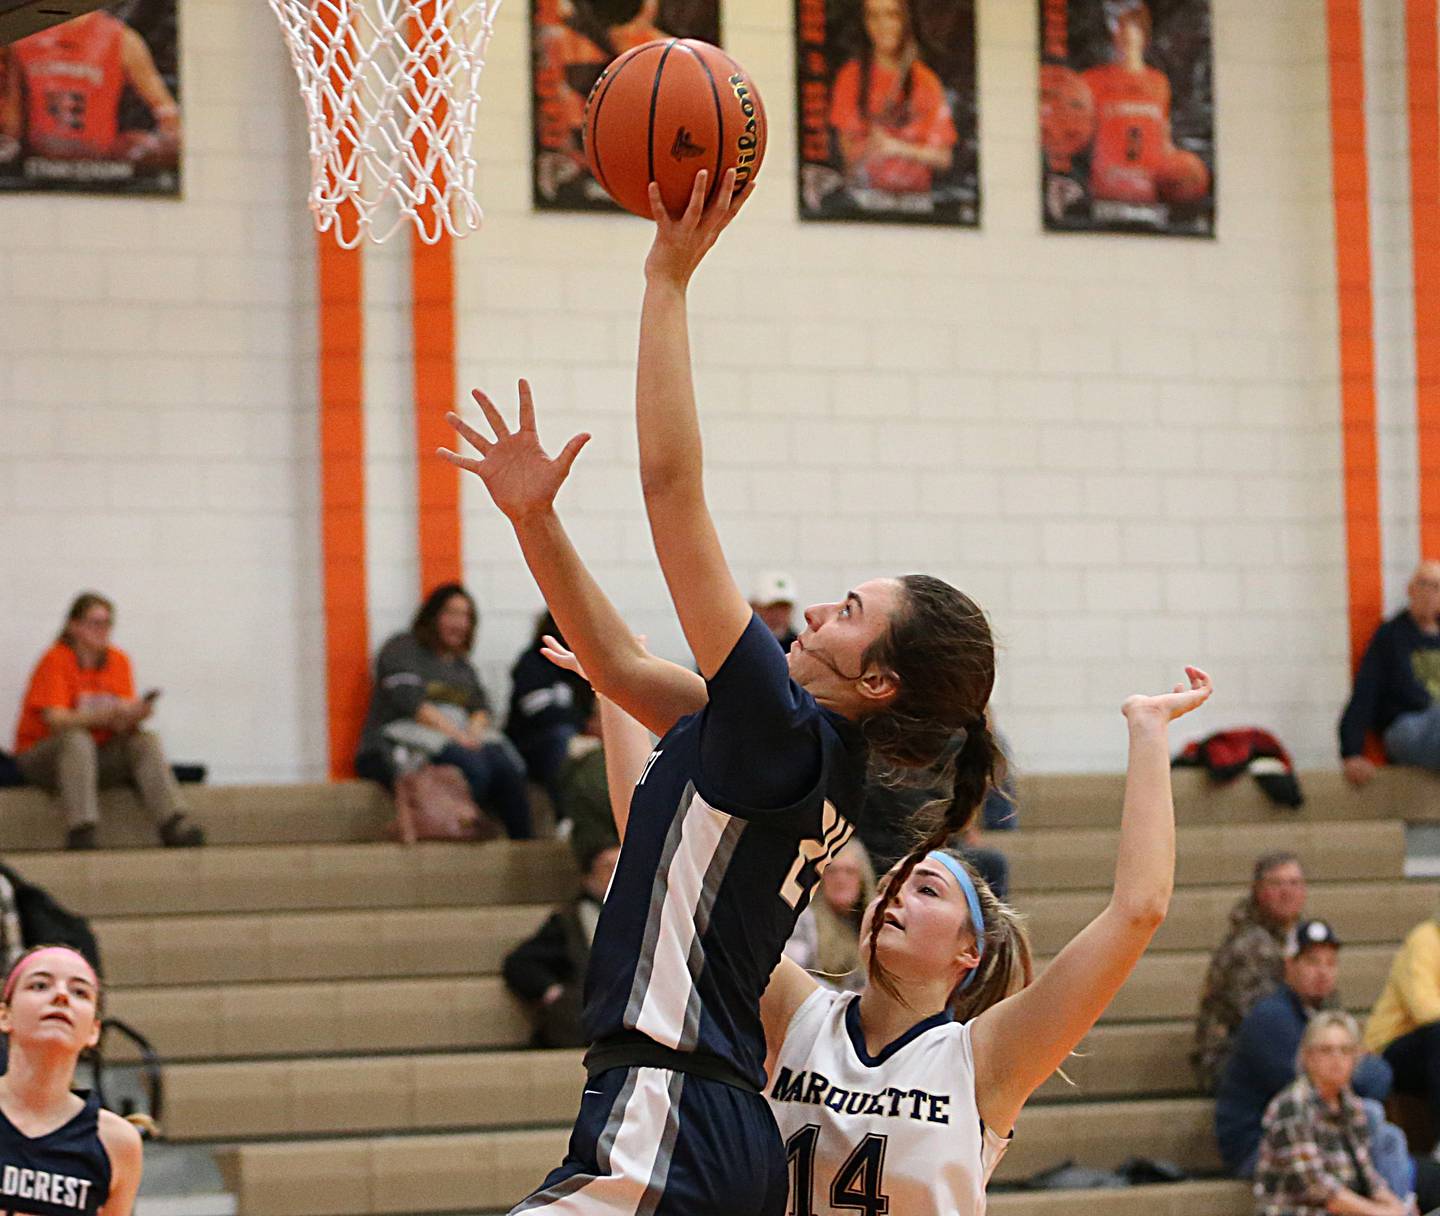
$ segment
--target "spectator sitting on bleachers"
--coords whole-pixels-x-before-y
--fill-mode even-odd
[[[1415,1210],[1408,1195],[1400,1199],[1377,1171],[1372,1158],[1368,1116],[1350,1083],[1361,1050],[1358,1028],[1352,1016],[1339,1010],[1316,1013],[1304,1031],[1298,1065],[1299,1075],[1272,1100],[1263,1117],[1263,1133],[1253,1182],[1257,1216],[1407,1216]]]
[[[866,985],[867,971],[861,965],[859,938],[861,920],[865,909],[875,896],[876,878],[867,851],[858,840],[852,839],[835,857],[822,874],[819,888],[798,920],[784,953],[826,986],[846,991],[859,991]]]
[[[1356,674],[1353,692],[1339,724],[1340,748],[1345,776],[1352,784],[1362,785],[1372,779],[1376,767],[1364,754],[1367,732],[1380,733],[1386,754],[1393,763],[1416,766],[1440,772],[1440,561],[1425,561],[1418,566],[1408,585],[1408,607],[1380,625],[1370,640]]]
[[[610,844],[580,859],[583,873],[580,895],[554,911],[534,936],[516,946],[503,961],[503,976],[510,991],[533,1008],[534,1031],[530,1045],[541,1048],[582,1047],[587,1041],[581,1022],[583,982],[598,919],[620,851],[618,844]]]
[[[1425,1099],[1434,1123],[1440,1126],[1440,923],[1431,917],[1411,930],[1394,958],[1384,988],[1369,1017],[1365,1034],[1366,1047],[1382,1055],[1392,1068],[1395,1091]]]
[[[1229,933],[1211,958],[1202,991],[1191,1061],[1202,1090],[1213,1092],[1229,1051],[1231,1037],[1254,1004],[1281,984],[1287,938],[1303,912],[1307,891],[1299,858],[1291,852],[1275,852],[1260,857],[1255,864],[1250,893],[1231,909]]]
[[[555,666],[541,655],[542,639],[547,635],[561,636],[553,617],[548,611],[540,614],[530,646],[518,657],[511,670],[511,693],[505,731],[525,762],[529,779],[545,787],[560,819],[558,776],[566,760],[570,741],[580,732],[590,711],[590,687],[573,673]]]
[[[462,771],[476,803],[499,818],[512,839],[529,839],[533,833],[523,762],[509,742],[492,725],[489,700],[470,657],[478,624],[478,610],[471,595],[458,583],[439,586],[422,603],[409,630],[390,637],[377,656],[375,685],[355,764],[357,774],[392,789],[400,766],[418,762],[454,765]]]
[[[1340,942],[1328,922],[1311,919],[1298,924],[1284,964],[1284,985],[1256,1003],[1238,1027],[1216,1091],[1215,1126],[1220,1155],[1232,1176],[1252,1178],[1259,1151],[1262,1118],[1271,1100],[1295,1078],[1299,1048],[1307,1024],[1318,1011],[1337,1007],[1336,988]],[[1372,1151],[1378,1169],[1397,1194],[1413,1190],[1412,1168],[1402,1131],[1385,1121],[1382,1104],[1391,1087],[1391,1068],[1379,1057],[1368,1054],[1359,1060],[1353,1078],[1353,1090],[1365,1101],[1370,1123]]]
[[[62,633],[34,668],[24,699],[17,731],[16,762],[27,782],[57,794],[68,821],[68,849],[94,849],[97,845],[98,789],[129,784],[135,787],[147,811],[154,817],[162,843],[173,848],[203,845],[204,831],[185,817],[181,795],[157,734],[141,727],[153,713],[158,690],[137,698],[130,659],[109,641],[116,613],[110,600],[89,591],[72,602]]]
[[[793,580],[787,573],[772,571],[761,575],[749,602],[749,604],[785,651],[799,638],[793,624],[793,615],[796,599]]]

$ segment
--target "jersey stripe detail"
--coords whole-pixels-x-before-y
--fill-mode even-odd
[[[691,943],[688,957],[689,973],[697,982],[692,987],[686,1009],[684,1028],[679,1046],[681,1050],[693,1051],[698,1045],[702,1007],[698,985],[699,978],[704,969],[705,961],[702,939],[709,929],[710,918],[722,881],[728,872],[732,857],[747,825],[744,820],[732,817],[724,828],[718,845],[707,869],[700,899],[694,917],[695,935]]]
[[[645,937],[653,955],[647,966],[643,958],[637,971],[627,1012],[626,1025],[675,1050],[694,1050],[698,1033],[699,1011],[698,979],[704,964],[698,920],[703,905],[707,916],[739,836],[733,834],[723,850],[732,816],[710,807],[687,782],[688,802],[676,816],[665,844],[666,857],[657,871]],[[648,983],[652,974],[664,977],[661,983]],[[638,1015],[631,1022],[630,1011],[638,1006]],[[697,1006],[693,1021],[690,1013],[692,1002]]]
[[[617,1098],[595,1152],[601,1175],[573,1174],[554,1186],[537,1192],[511,1211],[511,1216],[543,1211],[548,1216],[653,1216],[667,1185],[677,1135],[683,1075],[660,1069],[632,1068]]]
[[[653,971],[658,940],[661,929],[666,891],[666,876],[670,869],[682,838],[684,823],[684,808],[692,802],[696,795],[693,783],[687,783],[677,811],[670,823],[652,884],[643,945],[637,964],[623,1021],[624,1026],[633,1029],[638,1021]]]

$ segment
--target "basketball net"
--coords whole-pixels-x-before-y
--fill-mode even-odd
[[[307,112],[311,169],[309,204],[320,232],[332,230],[342,248],[356,248],[365,238],[382,243],[411,221],[422,241],[435,245],[446,233],[457,238],[477,229],[484,218],[475,196],[476,161],[472,150],[480,100],[479,86],[499,0],[268,0],[282,26]]]

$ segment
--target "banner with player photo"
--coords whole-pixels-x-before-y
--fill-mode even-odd
[[[533,161],[532,190],[535,207],[540,210],[617,212],[621,210],[590,174],[585,159],[582,134],[585,103],[592,87],[609,63],[620,54],[652,40],[673,37],[695,38],[720,46],[719,0],[531,0]]]
[[[978,113],[976,99],[976,29],[974,0],[796,0],[797,74],[799,129],[798,186],[801,218],[808,220],[858,220],[976,226],[979,221]]]
[[[178,72],[177,0],[122,0],[0,48],[0,191],[50,191],[135,195],[178,195],[180,191],[181,117]]]
[[[1054,231],[1117,231],[1212,237],[1215,232],[1215,151],[1210,0],[1040,0],[1040,122],[1042,157],[1042,208],[1045,228]]]

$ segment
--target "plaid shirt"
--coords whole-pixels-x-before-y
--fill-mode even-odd
[[[1232,1037],[1253,1005],[1276,989],[1283,979],[1285,932],[1270,926],[1261,919],[1251,897],[1246,896],[1231,910],[1228,936],[1213,955],[1205,977],[1196,1025],[1195,1045],[1190,1058],[1203,1091],[1213,1093],[1230,1051]]]
[[[1361,1195],[1378,1196],[1386,1186],[1370,1159],[1368,1121],[1361,1101],[1348,1089],[1342,1093],[1338,1112],[1329,1109],[1306,1077],[1301,1075],[1274,1098],[1264,1114],[1260,1152],[1254,1175],[1255,1216],[1325,1216],[1328,1198],[1342,1186]],[[1346,1139],[1355,1152],[1353,1158],[1346,1146]]]

